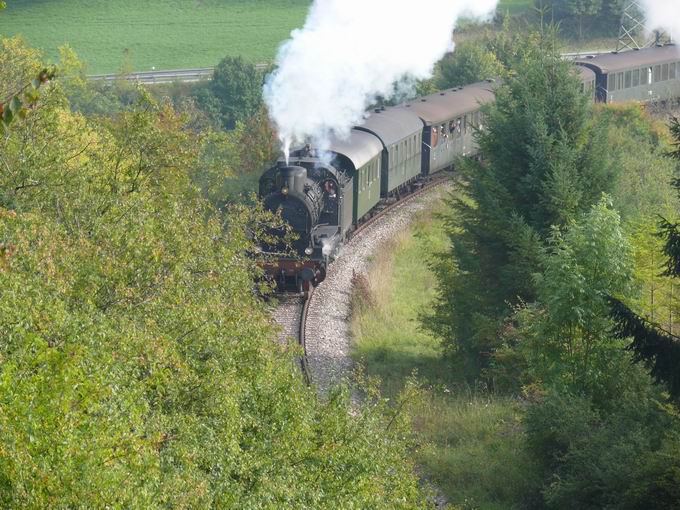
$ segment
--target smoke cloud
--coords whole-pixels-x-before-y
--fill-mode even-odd
[[[292,143],[310,140],[320,149],[324,150],[330,135],[347,136],[352,126],[360,123],[366,109],[378,96],[389,98],[395,93],[394,83],[405,79],[424,79],[429,77],[437,60],[453,48],[451,37],[457,21],[462,17],[480,17],[491,14],[498,0],[314,0],[303,28],[293,31],[290,38],[280,49],[277,58],[278,68],[265,85],[264,95],[271,115],[277,126],[286,155]]]
[[[640,3],[644,10],[647,18],[647,27],[652,30],[662,28],[672,36],[674,40],[680,37],[680,0],[640,0]]]

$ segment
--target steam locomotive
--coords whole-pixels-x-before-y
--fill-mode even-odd
[[[433,174],[452,167],[459,156],[477,156],[474,131],[485,127],[480,107],[494,100],[494,79],[475,84],[446,90],[393,107],[373,109],[361,125],[355,126],[346,139],[333,138],[327,151],[321,154],[308,146],[292,152],[288,162],[281,159],[260,177],[259,195],[267,209],[280,213],[297,237],[292,246],[293,255],[275,256],[276,248],[268,247],[271,257],[264,270],[283,289],[294,288],[301,292],[319,284],[325,277],[328,266],[357,227],[382,208],[418,187]],[[600,55],[574,61],[582,92],[598,102],[610,103],[634,100],[640,101],[663,100],[680,97],[680,50],[673,45]]]

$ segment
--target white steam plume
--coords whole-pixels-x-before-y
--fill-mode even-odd
[[[330,135],[347,136],[351,127],[361,122],[366,109],[378,96],[389,97],[395,92],[393,84],[405,77],[421,79],[429,77],[437,60],[453,48],[452,32],[460,16],[480,17],[492,13],[498,0],[314,0],[303,28],[293,31],[291,39],[281,46],[277,59],[278,68],[265,85],[264,95],[271,115],[277,126],[286,156],[292,143],[310,140],[320,149],[324,149]]]
[[[645,11],[647,20],[646,25],[651,30],[662,28],[672,36],[674,40],[680,37],[680,0],[641,0],[640,3]]]

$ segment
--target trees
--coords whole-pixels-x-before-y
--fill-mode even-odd
[[[578,92],[578,85],[567,64],[551,48],[550,40],[533,35],[524,45],[524,55],[505,82],[496,90],[496,102],[484,110],[486,128],[478,134],[478,142],[485,159],[482,163],[466,162],[461,166],[463,196],[452,199],[448,228],[452,249],[440,257],[434,268],[439,278],[440,295],[433,315],[426,319],[426,325],[443,340],[450,352],[459,354],[473,377],[488,363],[489,356],[498,344],[497,330],[514,303],[532,301],[536,294],[532,279],[544,241],[550,234],[552,225],[564,225],[590,207],[610,186],[609,171],[600,152],[600,133],[594,130],[589,118],[587,98]]]
[[[261,90],[262,86],[262,77],[253,64],[246,62],[240,57],[226,57],[216,66],[209,88],[209,94],[203,98],[203,102],[210,108],[217,110],[220,122],[224,129],[230,130],[234,128],[239,121],[244,121],[255,114],[262,106]]]
[[[439,89],[445,89],[465,85],[500,76],[502,72],[502,66],[495,55],[478,42],[473,41],[469,42],[462,42],[457,45],[454,52],[447,55],[438,63],[436,73],[436,83]]]
[[[680,338],[672,333],[672,320],[667,331],[660,326],[661,320],[653,317],[644,317],[635,313],[625,301],[625,297],[613,295],[610,300],[611,306],[611,314],[617,325],[616,332],[621,339],[632,338],[633,341],[629,348],[634,354],[636,361],[644,363],[649,366],[653,377],[659,382],[665,384],[676,404],[680,403]],[[680,224],[662,218],[659,225],[660,235],[664,241],[663,251],[666,261],[658,264],[658,270],[662,269],[665,276],[672,278],[680,277]],[[675,161],[680,160],[680,122],[675,118],[671,120],[670,131],[674,138],[673,147],[669,154]],[[680,181],[676,180],[672,183],[680,195]]]
[[[598,36],[615,34],[620,22],[624,2],[620,0],[535,0],[534,4],[537,10],[550,18],[552,22],[559,24],[562,30],[568,34],[578,36],[579,39],[583,39],[584,35]]]
[[[6,508],[282,508],[293,507],[421,508],[425,505],[410,465],[403,417],[388,416],[383,402],[374,399],[350,416],[349,391],[339,389],[323,402],[302,381],[294,365],[295,348],[273,343],[268,308],[255,292],[256,263],[250,256],[269,216],[257,208],[234,204],[222,215],[203,197],[192,176],[203,152],[201,135],[188,127],[183,116],[147,95],[126,111],[95,120],[71,112],[58,81],[45,92],[38,107],[16,122],[0,141],[0,377],[0,507]],[[0,53],[0,83],[35,65],[31,56],[8,69],[2,59],[17,57]]]

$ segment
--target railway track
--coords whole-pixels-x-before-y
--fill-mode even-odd
[[[302,294],[295,293],[281,294],[277,296],[278,302],[279,303],[274,314],[275,322],[281,327],[279,339],[279,343],[286,343],[293,337],[301,348],[301,354],[298,361],[304,380],[308,385],[311,384],[311,375],[308,366],[306,347],[306,326],[309,307],[314,291],[312,288],[308,293]]]
[[[277,295],[278,305],[273,315],[275,321],[280,328],[279,343],[287,343],[292,337],[297,342],[301,349],[301,354],[298,363],[304,379],[308,385],[312,383],[312,377],[307,352],[307,325],[310,306],[315,294],[313,287],[307,294],[293,293],[285,293]],[[425,182],[421,186],[399,200],[388,205],[359,226],[352,234],[350,239],[354,239],[381,218],[402,207],[429,190],[449,181],[450,173],[443,173]]]

